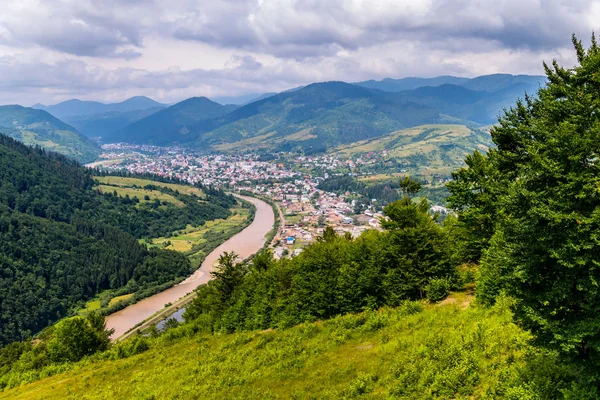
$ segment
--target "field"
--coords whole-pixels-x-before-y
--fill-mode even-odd
[[[144,179],[126,177],[108,176],[103,177],[96,177],[94,178],[102,184],[130,188],[134,186],[134,185],[141,188],[147,185],[153,185],[159,187],[165,187],[174,191],[177,190],[181,193],[190,195],[194,194],[199,197],[204,198],[205,196],[201,189],[191,186],[160,182]]]
[[[190,399],[198,398],[223,399],[299,399],[381,398],[426,399],[518,398],[528,388],[521,375],[525,371],[535,371],[535,357],[528,342],[530,336],[512,323],[509,309],[501,304],[490,310],[471,305],[462,294],[439,305],[408,303],[396,309],[385,309],[338,317],[327,321],[304,324],[290,329],[221,334],[195,333],[201,326],[185,325],[171,329],[156,339],[141,339],[149,344],[150,349],[129,358],[117,359],[118,349],[111,350],[102,357],[105,361],[83,361],[68,371],[0,394],[1,399],[160,399],[167,398]]]
[[[125,187],[117,186],[99,185],[95,187],[105,193],[113,193],[115,190],[120,197],[125,197],[127,194],[130,198],[137,197],[140,201],[140,203],[151,202],[157,199],[162,202],[166,202],[183,208],[184,203],[173,196],[156,190],[149,190],[138,188]],[[145,200],[145,196],[149,196],[149,200]]]
[[[249,222],[250,211],[247,208],[232,208],[232,214],[227,220],[219,219],[212,221],[207,221],[202,227],[196,227],[188,226],[185,230],[174,232],[172,236],[167,238],[157,238],[152,241],[153,244],[162,246],[166,241],[171,243],[165,248],[187,253],[193,262],[200,257],[205,255],[204,249],[210,242],[214,240],[211,236],[217,236],[220,238],[229,238],[233,233],[238,231]]]
[[[121,301],[125,301],[130,299],[134,295],[132,292],[131,294],[127,294],[115,297],[111,299],[108,305],[109,305],[109,307]]]

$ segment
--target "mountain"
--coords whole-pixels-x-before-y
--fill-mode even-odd
[[[0,106],[0,132],[8,135],[28,145],[38,145],[47,150],[63,154],[83,163],[95,160],[100,150],[96,144],[84,136],[71,126],[44,111],[15,105],[9,106]]]
[[[460,85],[472,90],[480,91],[493,92],[505,89],[518,84],[530,87],[536,88],[544,85],[547,80],[546,76],[530,75],[491,74],[493,75],[486,75],[472,78]]]
[[[297,90],[285,92],[249,104],[221,117],[201,121],[195,124],[188,135],[191,144],[200,147],[212,146],[221,150],[266,148],[280,150],[288,150],[299,146],[307,151],[321,151],[337,145],[370,138],[404,128],[427,123],[439,123],[452,120],[432,108],[404,101],[397,94],[375,91],[342,82],[326,82],[312,84]]]
[[[160,107],[166,107],[166,105],[157,102],[149,98],[142,96],[136,96],[119,103],[111,103],[107,104],[94,101],[84,101],[76,99],[68,100],[55,105],[47,106],[39,104],[34,105],[33,108],[42,109],[59,118],[63,118],[75,116],[91,116],[89,115],[111,112],[125,112],[149,109]]]
[[[435,108],[446,114],[462,119],[485,125],[497,122],[497,118],[504,108],[514,105],[517,98],[523,98],[525,93],[533,94],[537,92],[538,85],[523,83],[513,83],[508,86],[504,87],[490,83],[480,82],[479,87],[501,88],[495,91],[476,91],[463,86],[448,84],[437,86],[428,86],[397,93],[405,100]]]
[[[437,86],[445,84],[449,84],[460,85],[469,81],[469,78],[465,78],[450,76],[438,76],[440,77],[428,78],[424,78],[410,77],[399,79],[386,78],[379,81],[371,80],[355,83],[356,85],[379,90],[391,92],[398,92],[415,89],[420,87],[429,86]]]
[[[535,94],[540,86],[544,85],[546,81],[545,76],[527,75],[493,74],[470,79],[448,76],[442,76],[434,78],[421,78],[385,79],[378,81],[369,81],[356,83],[361,86],[391,92],[400,92],[405,100],[435,108],[441,112],[457,118],[467,120],[486,125],[495,123],[503,108],[513,105],[516,99],[524,96],[525,92]]]
[[[183,101],[131,124],[120,130],[108,135],[103,138],[103,142],[122,142],[139,143],[161,145],[187,141],[192,126],[200,121],[224,115],[238,107],[233,105],[224,106],[218,103],[212,101],[205,97],[195,97]]]
[[[96,114],[65,117],[64,120],[86,136],[92,138],[101,138],[112,135],[115,132],[120,130],[133,123],[164,109],[164,107],[156,107],[154,108],[142,109],[138,110],[121,112],[112,111]]]

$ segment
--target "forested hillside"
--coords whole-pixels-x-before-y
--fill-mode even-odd
[[[28,145],[38,145],[49,151],[58,152],[81,162],[90,162],[96,159],[100,150],[96,144],[84,136],[71,126],[56,118],[45,111],[15,105],[11,106],[0,106],[0,134],[8,135]]]
[[[116,196],[113,192],[101,193],[95,189],[92,172],[61,156],[46,153],[42,150],[27,147],[6,136],[0,135],[0,258],[2,267],[0,274],[0,343],[23,339],[67,315],[78,305],[103,290],[123,287],[129,284],[140,290],[172,281],[189,273],[192,267],[187,259],[179,253],[155,249],[149,250],[138,242],[138,238],[163,236],[188,225],[201,225],[207,220],[229,216],[228,204],[236,201],[218,191],[212,194],[224,200],[207,202],[193,196],[172,193],[182,204],[178,206],[161,201],[143,202],[136,198]]]

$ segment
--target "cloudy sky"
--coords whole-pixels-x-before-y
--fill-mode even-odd
[[[28,105],[38,102],[49,104],[71,98],[117,101],[136,95],[145,95],[164,102],[173,102],[192,96],[224,97],[278,91],[315,81],[338,80],[351,81],[412,76],[428,77],[447,74],[467,77],[499,72],[536,74],[542,72],[542,61],[556,59],[565,65],[573,66],[574,56],[570,43],[570,34],[575,33],[587,42],[591,32],[600,26],[600,1],[567,0],[167,0],[3,0],[0,15],[0,104],[18,103]]]

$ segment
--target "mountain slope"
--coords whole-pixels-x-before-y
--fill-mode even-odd
[[[345,156],[359,156],[374,151],[378,152],[387,151],[387,157],[398,160],[410,174],[427,175],[437,174],[446,175],[458,168],[463,166],[466,155],[471,154],[474,150],[485,151],[492,145],[491,137],[487,132],[473,128],[469,128],[463,125],[424,125],[397,131],[369,140],[356,142],[333,149],[333,153]]]
[[[89,138],[101,138],[109,136],[131,124],[155,113],[165,108],[163,107],[157,107],[145,109],[122,112],[113,111],[96,114],[65,117],[64,120]]]
[[[437,110],[405,101],[396,94],[371,90],[342,82],[327,82],[312,84],[298,90],[278,94],[242,107],[220,118],[202,121],[195,125],[191,131],[197,135],[195,145],[200,146],[216,146],[221,149],[268,147],[272,149],[285,150],[300,146],[304,149],[321,150],[344,143],[371,138],[396,130],[426,123],[439,123],[449,119],[445,116],[440,114]]]
[[[119,142],[140,143],[162,145],[178,142],[186,141],[191,127],[199,121],[220,116],[229,112],[235,108],[235,106],[224,106],[210,100],[205,97],[195,97],[183,101],[165,109],[155,113],[103,138],[103,142]]]
[[[45,111],[15,105],[13,106],[0,106],[0,131],[28,145],[38,145],[47,150],[60,153],[84,163],[95,160],[99,152],[98,146],[93,142],[81,134],[73,127],[56,118]]]
[[[111,112],[126,112],[161,107],[166,107],[166,105],[157,102],[149,98],[142,96],[137,96],[118,103],[111,103],[107,104],[94,101],[84,101],[76,99],[68,100],[55,105],[47,106],[39,104],[34,105],[33,108],[42,109],[59,118],[78,116],[89,116],[95,114]]]
[[[193,268],[184,254],[161,250],[150,250],[139,243],[137,239],[164,236],[189,225],[198,226],[209,220],[229,217],[229,210],[220,204],[219,199],[231,199],[218,191],[214,200],[205,202],[196,197],[167,190],[156,183],[150,191],[176,198],[177,202],[144,201],[126,196],[119,196],[116,187],[105,194],[95,186],[92,171],[58,155],[47,156],[40,150],[28,147],[6,136],[0,136],[0,345],[17,340],[25,340],[50,324],[68,315],[76,308],[103,290],[127,290],[122,294],[152,289],[189,274]]]

